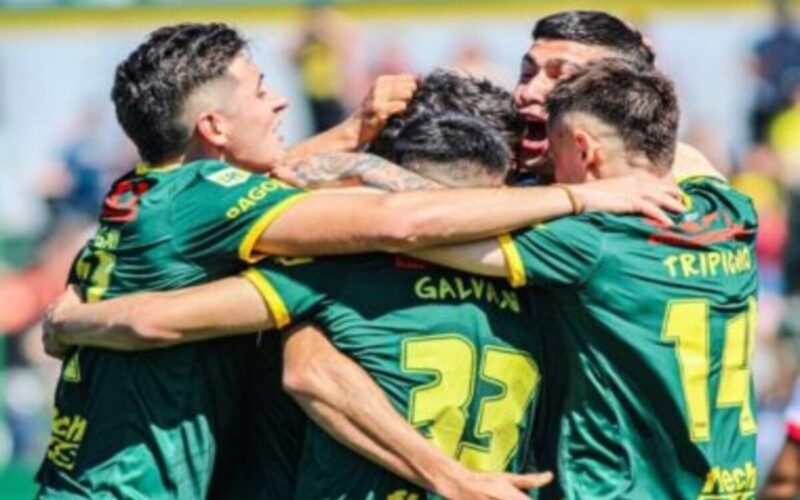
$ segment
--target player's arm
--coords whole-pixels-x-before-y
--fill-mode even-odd
[[[409,253],[413,257],[447,267],[478,275],[510,278],[510,273],[513,269],[507,264],[507,257],[504,253],[503,247],[511,236],[502,235],[495,239],[481,240],[477,242],[427,248],[414,251]]]
[[[394,164],[369,154],[357,154],[342,152],[327,152],[298,158],[284,163],[273,170],[270,174],[296,187],[311,189],[331,188],[330,187],[366,186],[390,192],[443,189],[441,185]]]
[[[682,212],[677,186],[660,181],[644,172],[622,178],[570,186],[571,196],[563,186],[485,189],[467,189],[389,194],[360,194],[317,193],[305,197],[285,209],[264,228],[251,247],[245,249],[245,258],[260,253],[280,255],[311,255],[373,251],[408,251],[424,247],[481,239],[552,218],[572,213],[578,208],[619,213],[637,212],[665,221],[669,220],[660,207]],[[385,161],[375,157],[371,157],[376,164]]]
[[[692,177],[713,177],[723,180],[727,180],[723,174],[711,164],[711,162],[698,150],[692,146],[685,143],[679,142],[677,145],[672,170],[674,176],[680,180]]]
[[[553,278],[556,282],[582,279],[581,273],[590,271],[595,255],[591,250],[596,248],[599,240],[595,228],[585,225],[585,231],[573,229],[574,235],[561,235],[562,230],[575,224],[565,221],[556,223],[557,231],[538,231],[534,228],[513,236],[506,234],[495,238],[470,243],[426,248],[409,252],[414,257],[448,267],[480,275],[499,277],[506,277],[513,285],[518,286],[530,281],[526,275],[538,270],[543,271],[545,282]],[[551,276],[548,267],[573,269],[573,273],[556,272]],[[582,243],[584,250],[573,244],[577,241]],[[569,265],[574,261],[575,266]]]
[[[519,491],[542,486],[553,478],[549,473],[524,475],[472,473],[432,445],[419,433],[392,407],[385,394],[363,369],[333,347],[320,330],[313,326],[303,326],[289,334],[284,346],[284,387],[296,400],[310,417],[335,438],[358,453],[405,479],[448,498],[528,498]]]
[[[356,151],[371,142],[381,131],[390,117],[405,110],[417,87],[417,78],[414,74],[380,75],[375,81],[358,109],[342,123],[295,145],[286,152],[290,165],[296,160],[315,154],[327,152],[349,152]],[[282,169],[283,180],[303,187],[303,172],[297,171],[298,177],[293,176],[295,168]],[[328,180],[339,180],[343,177],[335,177]],[[342,172],[336,175],[346,176]],[[321,182],[322,178],[314,181]]]
[[[256,289],[245,278],[233,277],[199,286],[175,291],[136,294],[89,304],[81,303],[76,293],[70,289],[48,311],[44,324],[44,340],[46,352],[57,357],[76,345],[130,351],[157,348],[268,329],[275,327],[275,319]]]

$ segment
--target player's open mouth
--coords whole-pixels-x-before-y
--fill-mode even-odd
[[[542,117],[525,116],[526,124],[525,130],[522,141],[523,156],[529,159],[537,159],[547,154],[548,146],[546,123]]]

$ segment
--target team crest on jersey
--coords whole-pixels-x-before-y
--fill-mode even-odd
[[[241,184],[247,181],[252,174],[250,173],[234,167],[228,167],[208,175],[206,175],[206,179],[221,186],[228,188]]]

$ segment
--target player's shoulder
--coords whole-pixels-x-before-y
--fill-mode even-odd
[[[740,224],[746,227],[755,227],[757,223],[757,214],[751,198],[730,184],[726,180],[714,177],[701,176],[683,179],[679,181],[679,186],[687,199],[687,203],[690,209],[700,212],[712,212],[723,213],[726,219]]]
[[[193,170],[193,177],[201,182],[209,182],[213,184],[224,188],[228,188],[243,184],[249,181],[255,174],[221,161],[213,160],[200,160],[186,166]]]
[[[186,164],[182,168],[181,178],[176,180],[173,190],[173,195],[179,199],[191,199],[193,203],[213,204],[225,202],[232,198],[243,197],[245,203],[254,203],[265,198],[271,193],[278,191],[296,189],[279,180],[260,173],[250,172],[224,162],[213,160],[200,160]]]

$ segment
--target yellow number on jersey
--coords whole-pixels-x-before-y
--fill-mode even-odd
[[[76,264],[76,273],[79,279],[81,279],[86,287],[86,302],[96,302],[101,300],[103,295],[110,285],[110,276],[115,264],[116,259],[114,255],[103,250],[96,249],[92,251],[84,251],[84,253]],[[90,260],[93,256],[97,261],[93,267]]]
[[[429,437],[436,446],[472,470],[487,472],[499,472],[505,469],[519,445],[519,426],[540,382],[539,370],[533,359],[524,352],[490,346],[483,352],[480,376],[504,389],[499,395],[485,398],[481,403],[474,433],[477,437],[489,437],[488,447],[461,442],[468,417],[467,408],[472,400],[477,372],[476,357],[473,345],[460,335],[452,334],[414,338],[404,341],[402,363],[403,369],[410,372],[432,374],[436,376],[435,381],[412,390],[409,411],[411,424],[416,427],[429,425]]]
[[[504,470],[518,448],[520,436],[519,426],[533,397],[540,380],[539,368],[531,357],[519,351],[494,347],[488,347],[484,353],[481,376],[503,388],[503,393],[493,397],[487,397],[482,400],[475,432],[476,437],[489,437],[489,447],[482,447],[464,442],[459,458],[461,463],[471,470],[488,472]]]
[[[740,432],[744,435],[752,434],[757,432],[757,426],[750,403],[750,365],[754,351],[757,313],[756,299],[752,296],[749,300],[749,310],[745,313],[739,315],[728,321],[726,326],[725,345],[723,353],[723,366],[717,402],[717,407],[741,407],[740,420]]]
[[[430,383],[412,390],[410,398],[410,408],[411,422],[415,427],[428,424],[429,428],[430,438],[436,446],[450,456],[456,456],[461,437],[467,421],[466,406],[470,403],[474,390],[475,354],[473,345],[461,336],[455,335],[448,335],[424,339],[413,339],[403,343],[403,369],[411,372],[433,374],[436,378]]]
[[[667,305],[662,334],[662,338],[675,342],[686,406],[689,417],[689,428],[692,441],[699,442],[711,440],[710,414],[709,379],[711,358],[710,353],[710,322],[708,301],[704,299],[677,299],[670,301]],[[741,407],[740,429],[743,434],[756,433],[756,424],[750,405],[750,365],[753,352],[756,316],[755,298],[750,298],[748,311],[729,320],[726,324],[720,385],[716,407]]]

